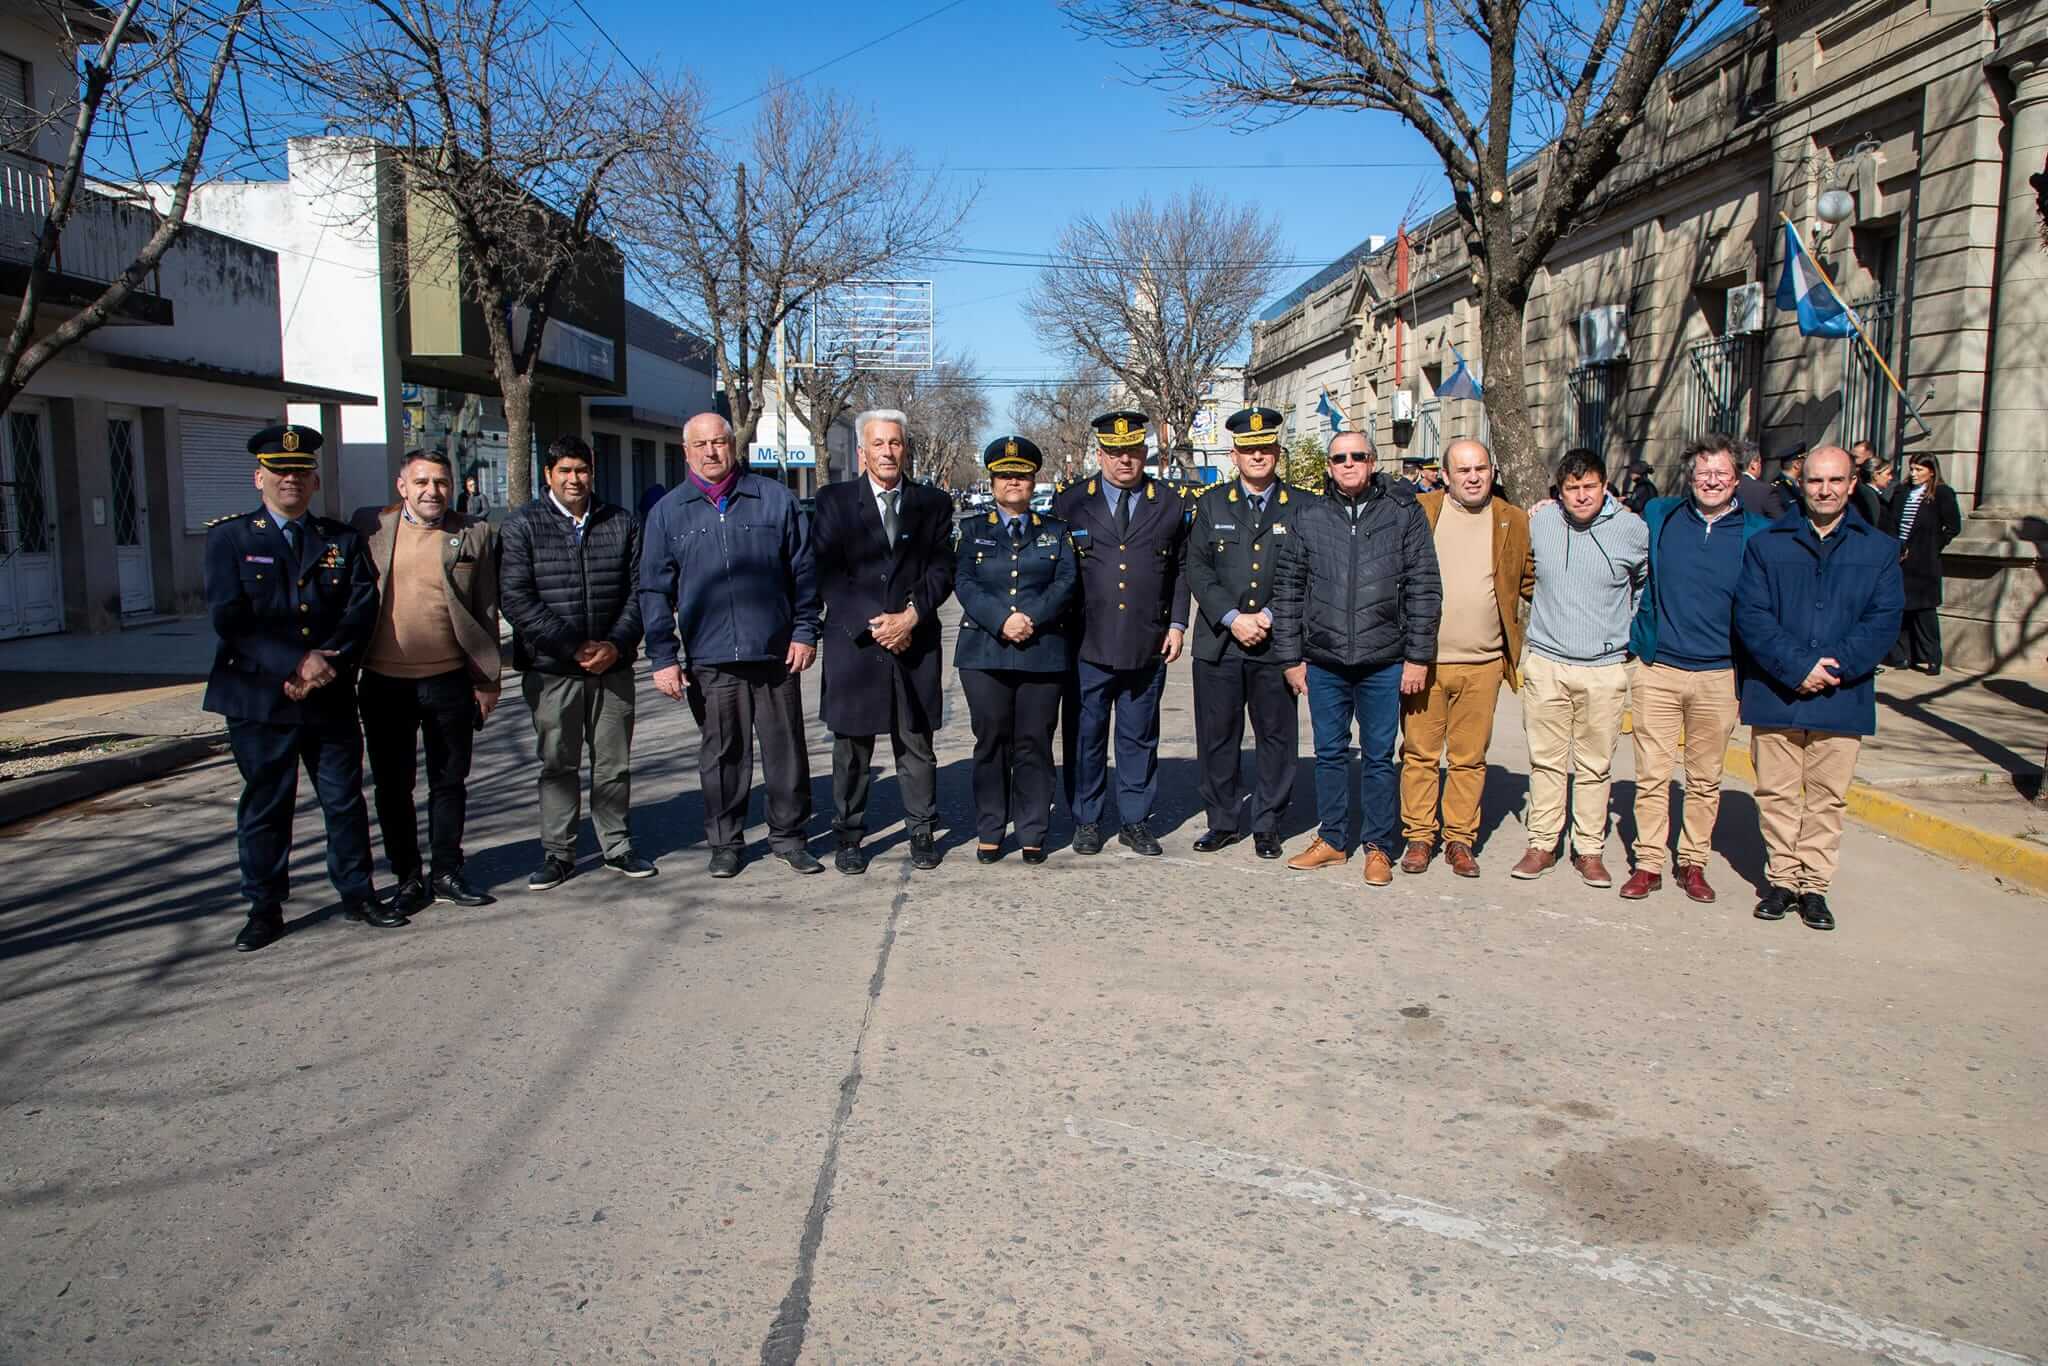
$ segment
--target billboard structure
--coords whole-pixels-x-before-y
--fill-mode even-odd
[[[931,280],[868,280],[854,281],[822,293],[811,309],[810,326],[805,329],[803,352],[791,364],[805,368],[849,366],[858,370],[930,370],[934,363],[934,325],[933,288]]]

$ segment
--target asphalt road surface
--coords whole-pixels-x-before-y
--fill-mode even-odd
[[[885,766],[869,873],[801,878],[767,857],[762,828],[738,880],[707,879],[691,722],[642,681],[635,831],[662,876],[627,882],[596,865],[554,893],[533,896],[532,736],[516,693],[484,734],[472,791],[469,873],[503,893],[489,909],[433,908],[404,931],[378,932],[333,918],[312,809],[302,806],[293,934],[259,955],[235,955],[233,768],[218,762],[0,835],[0,1359],[9,1362],[1326,1362],[1330,1361],[2009,1362],[2048,1356],[2046,904],[1850,825],[1832,935],[1750,917],[1762,857],[1746,790],[1725,799],[1713,907],[1668,890],[1633,905],[1558,872],[1532,885],[1505,877],[1521,846],[1519,724],[1503,708],[1479,882],[1433,869],[1374,892],[1348,867],[1296,875],[1240,846],[1206,859],[1187,849],[1201,829],[1185,663],[1168,688],[1160,820],[1168,855],[973,862],[966,721],[956,685],[940,747],[947,862],[913,875]],[[815,830],[829,819],[829,738],[814,734]],[[1293,853],[1314,821],[1306,756],[1287,830]]]

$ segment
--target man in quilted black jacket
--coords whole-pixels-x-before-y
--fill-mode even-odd
[[[628,823],[634,702],[633,665],[642,634],[638,589],[642,533],[631,512],[594,496],[592,451],[580,437],[566,434],[553,443],[543,457],[547,492],[513,512],[501,525],[500,609],[515,630],[514,659],[539,739],[543,862],[528,881],[530,890],[549,890],[573,875],[581,802],[581,759],[587,746],[591,755],[591,811],[606,867],[629,877],[653,876],[655,867],[635,856]]]
[[[1372,887],[1388,885],[1400,834],[1394,754],[1402,696],[1422,690],[1435,653],[1443,595],[1430,523],[1410,491],[1376,471],[1376,454],[1366,434],[1346,431],[1331,439],[1324,496],[1299,510],[1277,558],[1272,639],[1275,659],[1286,663],[1289,686],[1308,697],[1314,740],[1319,834],[1288,866],[1308,870],[1348,861],[1353,808],[1348,759],[1355,720],[1362,754],[1363,790],[1359,838],[1365,850],[1364,881]]]

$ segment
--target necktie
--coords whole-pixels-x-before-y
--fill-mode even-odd
[[[1021,517],[1011,519],[1009,524],[1010,536],[1013,547],[1021,547],[1024,537],[1024,525]]]
[[[882,523],[886,541],[893,551],[898,538],[898,500],[901,490],[891,489],[883,492]]]
[[[1118,517],[1121,532],[1127,536],[1131,525],[1134,496],[1132,490],[1119,490]]]
[[[301,547],[301,528],[297,520],[282,522],[280,529],[287,540],[292,565],[295,571],[299,566]]]

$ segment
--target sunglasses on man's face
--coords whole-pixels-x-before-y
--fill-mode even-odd
[[[1328,462],[1332,465],[1343,465],[1351,463],[1373,463],[1376,459],[1376,455],[1369,452],[1332,452],[1328,454]]]

